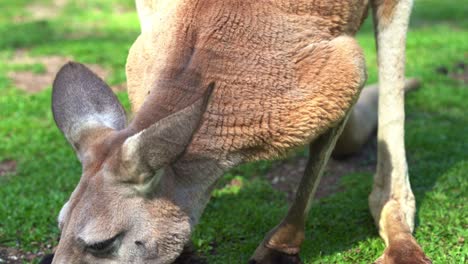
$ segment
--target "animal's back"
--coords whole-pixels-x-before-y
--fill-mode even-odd
[[[202,124],[188,151],[209,153],[211,155],[238,154],[244,159],[268,158],[280,154],[293,147],[301,145],[315,138],[342,118],[355,99],[365,80],[364,62],[360,49],[351,36],[357,31],[367,11],[367,0],[335,1],[219,1],[199,1],[198,5],[181,4],[174,16],[180,20],[174,22],[174,39],[162,42],[172,42],[171,50],[165,58],[166,63],[151,70],[153,66],[140,64],[136,59],[153,54],[141,48],[132,48],[128,64],[129,91],[134,110],[138,109],[142,101],[134,94],[144,94],[153,87],[150,83],[131,86],[132,80],[164,80],[192,79],[200,88],[214,82],[215,92]],[[150,36],[140,38],[135,45],[161,50],[155,35],[163,36],[157,32],[157,27]],[[132,64],[144,68],[139,70],[132,69]]]

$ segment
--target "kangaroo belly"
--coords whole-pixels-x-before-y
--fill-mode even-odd
[[[366,79],[364,62],[362,52],[353,38],[342,36],[327,41],[312,43],[294,51],[293,54],[278,54],[270,58],[258,59],[257,63],[234,63],[219,71],[212,71],[209,78],[216,83],[215,94],[206,114],[200,129],[194,137],[189,150],[195,152],[203,152],[207,154],[239,154],[243,160],[267,159],[281,155],[291,149],[308,143],[341,120],[355,101]]]
[[[337,1],[298,1],[294,5],[285,6],[279,1],[258,1],[233,5],[240,1],[204,1],[200,6],[208,15],[185,24],[189,26],[177,30],[185,33],[171,45],[171,56],[184,56],[184,59],[165,59],[165,61],[175,61],[177,65],[165,64],[157,68],[176,68],[163,78],[194,75],[202,79],[201,84],[215,83],[214,93],[199,130],[194,136],[188,152],[218,157],[222,155],[237,155],[243,160],[265,159],[281,155],[290,149],[308,143],[341,120],[354,102],[365,80],[365,65],[361,50],[354,39],[347,35],[356,32],[367,8],[366,4],[356,7],[352,2],[361,0]],[[132,71],[128,77],[134,88],[128,86],[133,109],[137,110],[147,92],[153,86],[140,81],[162,78],[149,69],[155,68],[138,62],[140,57],[149,62],[160,45],[153,38],[150,46],[141,38],[132,49],[134,54],[146,50],[147,54],[129,55],[129,63],[142,67]]]

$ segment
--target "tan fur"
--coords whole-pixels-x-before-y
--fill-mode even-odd
[[[373,5],[376,11],[376,15],[379,19],[381,22],[381,26],[385,26],[389,24],[393,15],[395,11],[395,8],[399,0],[373,0]]]
[[[130,52],[127,67],[130,100],[134,111],[138,111],[148,93],[158,93],[166,87],[158,87],[153,92],[155,80],[181,75],[188,78],[202,77],[202,86],[214,81],[216,87],[213,102],[204,118],[203,125],[189,148],[189,152],[221,156],[231,153],[242,153],[243,158],[248,160],[270,158],[282,154],[287,150],[310,141],[332,126],[343,117],[345,112],[351,105],[365,80],[364,63],[360,49],[352,38],[339,35],[355,33],[366,11],[363,2],[344,1],[340,4],[329,5],[328,1],[314,2],[300,1],[287,5],[285,1],[242,3],[235,1],[203,1],[197,9],[184,12],[184,16],[174,16],[175,21],[166,21],[167,24],[185,25],[185,28],[174,28],[174,34],[164,24],[160,29],[156,23],[150,35],[143,33],[137,40]],[[173,45],[185,45],[174,49],[180,51],[170,56],[159,54],[160,49],[165,49],[165,43],[154,36],[177,35],[168,42],[177,41]],[[154,69],[162,64],[148,63],[164,56],[168,62],[164,70]],[[198,17],[190,24],[184,23],[187,17]],[[179,31],[186,32],[182,41],[177,37]],[[193,52],[190,58],[184,58],[186,49]],[[182,87],[171,87],[175,93]]]

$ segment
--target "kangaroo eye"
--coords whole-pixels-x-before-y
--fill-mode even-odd
[[[97,257],[104,257],[110,255],[116,251],[120,245],[120,235],[116,235],[116,236],[110,239],[91,244],[86,246],[85,250]]]

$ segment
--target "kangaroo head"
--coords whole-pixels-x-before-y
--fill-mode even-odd
[[[126,127],[125,112],[115,96],[106,84],[83,65],[76,63],[69,63],[59,71],[53,85],[52,105],[55,122],[76,152],[82,164],[83,172],[80,182],[59,214],[60,241],[52,263],[171,263],[178,256],[189,239],[192,227],[196,220],[188,204],[199,199],[191,194],[190,177],[184,177],[184,166],[176,164],[180,159],[200,121],[207,104],[210,91],[190,105],[140,130],[132,126]]]

